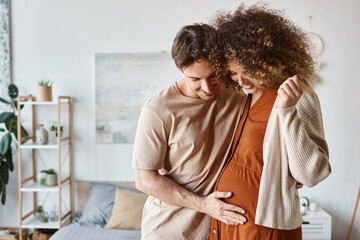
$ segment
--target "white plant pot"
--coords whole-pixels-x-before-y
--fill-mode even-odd
[[[46,177],[45,186],[56,186],[57,184],[57,174],[47,174]]]

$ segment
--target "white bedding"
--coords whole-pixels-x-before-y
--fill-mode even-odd
[[[141,230],[131,230],[115,229],[95,228],[83,226],[79,226],[71,224],[62,228],[53,235],[49,240],[141,240]]]

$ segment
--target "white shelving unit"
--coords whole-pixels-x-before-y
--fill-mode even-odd
[[[55,229],[59,229],[66,223],[72,221],[72,183],[71,178],[72,172],[71,168],[72,164],[71,153],[71,97],[59,96],[56,102],[36,102],[34,97],[18,96],[18,108],[19,110],[21,105],[26,105],[31,107],[32,115],[32,135],[25,138],[21,138],[21,114],[18,110],[17,126],[18,136],[18,155],[19,199],[19,206],[20,222],[19,227],[20,235],[19,233],[20,240],[22,240],[22,229],[26,228]],[[41,110],[36,110],[36,107],[43,105],[57,107],[57,143],[53,143],[45,145],[40,145],[35,143],[35,125],[36,121],[35,116],[35,111],[39,111],[41,114]],[[46,151],[50,149],[57,150],[57,161],[58,183],[56,186],[44,186],[37,182],[36,175],[36,156],[38,151]],[[53,193],[58,194],[58,198],[57,202],[58,206],[58,221],[42,222],[35,217],[35,212],[37,204],[37,193]],[[68,106],[68,130],[65,137],[61,137],[60,131],[61,121],[60,115],[62,114],[61,106],[66,105]],[[33,199],[32,210],[24,215],[23,212],[23,193],[32,193]],[[62,168],[66,167],[61,160],[61,152],[63,147],[68,146],[68,156],[69,163],[68,168],[69,172],[68,176],[62,176]],[[65,187],[69,187],[69,210],[63,214],[62,210],[62,192]],[[22,164],[26,161],[31,161],[32,169],[32,174],[30,177],[23,179],[22,172]],[[22,155],[22,151],[32,151],[32,159],[23,159]]]
[[[25,228],[32,229],[36,228],[41,229],[59,229],[59,223],[58,221],[50,222],[43,223],[33,217],[26,220],[25,220],[21,226],[21,228]],[[70,216],[67,216],[67,217],[63,219],[61,225],[63,225],[69,220]]]
[[[53,105],[55,106],[59,104],[57,103],[67,103],[69,102],[68,98],[70,97],[60,97],[60,102],[58,101],[54,101],[38,102],[34,100],[36,99],[30,96],[31,97],[24,97],[20,96],[21,99],[29,99],[33,101],[23,102],[21,102],[20,105]]]
[[[34,142],[31,140],[29,140],[29,141],[21,145],[20,146],[21,149],[57,149],[59,148],[58,144],[52,143],[53,144],[40,145],[36,143],[32,143]],[[62,140],[61,145],[68,144],[67,139],[62,138]]]
[[[30,182],[32,183],[27,183],[23,184],[23,185],[21,189],[20,188],[21,192],[59,192],[59,190],[58,186],[53,186],[49,187],[39,184],[41,183],[35,182]],[[61,188],[63,188],[69,184],[69,182],[68,181],[63,184],[61,184]]]

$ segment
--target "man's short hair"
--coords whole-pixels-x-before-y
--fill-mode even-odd
[[[214,48],[216,43],[216,37],[217,33],[215,28],[209,25],[205,24],[194,24],[185,26],[179,31],[174,39],[172,49],[172,57],[177,67],[181,70],[185,67],[187,67],[195,62],[202,59],[207,60],[212,60],[211,53]]]

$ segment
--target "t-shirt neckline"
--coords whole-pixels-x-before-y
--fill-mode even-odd
[[[180,97],[190,101],[202,102],[206,103],[210,103],[217,99],[219,97],[220,91],[220,89],[217,94],[219,95],[217,97],[210,100],[206,100],[199,98],[194,98],[183,95],[179,89],[177,85],[178,82],[175,82],[172,86],[172,87],[177,95]]]

